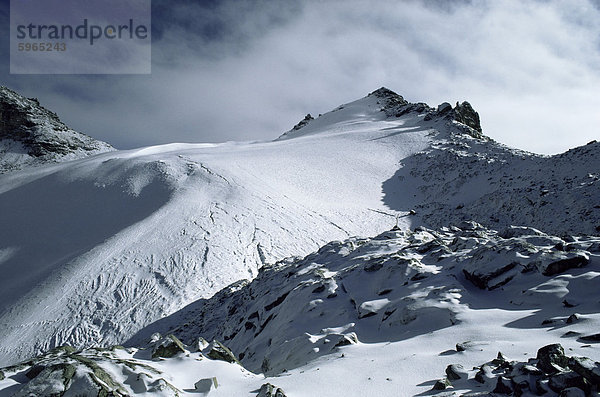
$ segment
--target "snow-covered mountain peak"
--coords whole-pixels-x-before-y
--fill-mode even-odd
[[[290,130],[281,135],[278,140],[302,137],[317,134],[356,131],[356,126],[366,123],[379,122],[383,123],[398,121],[402,125],[413,125],[420,124],[427,127],[425,123],[441,121],[456,124],[455,132],[464,133],[478,139],[484,139],[478,113],[473,108],[469,102],[456,103],[454,108],[447,101],[434,108],[424,103],[411,103],[405,100],[404,97],[385,87],[381,87],[358,100],[342,105],[331,111],[314,118],[311,114],[307,114],[304,118]]]
[[[115,150],[108,144],[94,139],[71,129],[64,124],[55,113],[43,107],[36,98],[27,98],[6,87],[0,86],[0,173],[23,168],[23,167],[51,162],[58,162],[76,159],[99,153]]]

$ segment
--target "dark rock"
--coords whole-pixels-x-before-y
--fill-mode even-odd
[[[27,155],[43,160],[52,161],[60,161],[61,157],[81,151],[81,157],[91,154],[113,150],[111,146],[103,142],[97,141],[85,135],[72,130],[62,123],[56,114],[42,107],[36,99],[28,99],[5,87],[0,87],[0,140],[5,140],[21,143]]]
[[[341,347],[359,343],[358,342],[358,339],[356,334],[353,332],[350,333],[343,336],[335,345],[335,347]]]
[[[572,303],[568,302],[566,299],[562,301],[564,307],[568,308],[572,308],[576,306],[577,305]]]
[[[575,313],[571,315],[570,315],[566,321],[567,324],[572,324],[578,321],[579,321],[579,316]]]
[[[551,374],[557,372],[556,365],[562,368],[566,368],[568,364],[568,357],[565,356],[563,347],[559,344],[552,344],[543,347],[538,350],[536,358],[538,359],[537,367],[546,373],[550,373]]]
[[[364,268],[364,271],[369,272],[375,272],[379,270],[383,267],[383,263],[381,262],[373,262],[375,263],[371,263],[367,264]]]
[[[5,379],[5,377],[4,373],[0,370],[0,381]]]
[[[445,371],[448,379],[451,381],[455,380],[466,379],[468,378],[468,373],[461,364],[453,364],[452,365],[448,365]]]
[[[268,311],[272,310],[275,307],[281,304],[285,300],[289,293],[289,291],[280,296],[276,300],[265,306],[265,310]]]
[[[545,326],[548,325],[555,325],[562,322],[562,320],[556,319],[546,319],[542,321],[541,325]]]
[[[417,273],[413,276],[412,276],[410,280],[413,281],[419,281],[424,279],[428,277],[429,276],[425,273],[424,273],[418,272],[420,273]]]
[[[46,367],[43,365],[34,365],[29,369],[25,375],[28,379],[33,379],[39,375]]]
[[[497,283],[491,284],[490,282],[499,276],[515,268],[518,264],[516,261],[493,269],[472,267],[463,269],[463,273],[468,280],[481,289],[494,289],[505,284],[512,278],[505,279],[504,282],[499,284]]]
[[[309,114],[307,114],[304,118],[303,120],[302,120],[293,127],[292,130],[295,131],[299,130],[304,127],[312,120],[314,120],[314,118]]]
[[[552,391],[548,385],[549,381],[547,378],[541,378],[536,380],[536,391],[538,395],[543,395],[547,393]]]
[[[451,382],[446,378],[444,378],[437,381],[436,382],[433,387],[432,390],[444,390],[452,386]]]
[[[550,263],[542,270],[542,274],[546,276],[550,276],[562,273],[570,269],[584,267],[589,263],[589,255],[580,251],[579,253],[569,253],[567,258],[555,261]]]
[[[195,391],[199,393],[209,393],[211,389],[216,388],[214,389],[218,388],[218,381],[216,377],[211,377],[213,378],[207,378],[201,379],[194,384]]]
[[[238,359],[233,353],[230,349],[225,346],[220,342],[214,339],[208,348],[207,347],[208,352],[206,356],[214,360],[218,360],[227,362],[232,363],[237,363],[241,365]]]
[[[487,383],[489,381],[494,377],[492,368],[488,365],[483,365],[476,374],[475,376],[475,380],[480,383],[483,384]]]
[[[444,102],[439,105],[438,104],[437,110],[438,114],[443,115],[449,113],[452,109],[452,108],[451,104],[447,102]]]
[[[571,387],[563,390],[559,393],[558,397],[586,397],[586,393],[581,389],[576,387]]]
[[[497,382],[496,386],[493,391],[493,393],[502,394],[513,394],[514,391],[511,380],[506,378],[502,376],[501,376],[497,378]]]
[[[521,396],[527,392],[530,388],[530,376],[521,375],[511,378],[515,396]]]
[[[173,335],[169,335],[161,341],[160,340],[154,349],[152,354],[152,358],[170,358],[176,356],[177,354],[185,352],[185,347],[179,339]]]
[[[465,101],[461,104],[457,103],[454,109],[454,120],[466,125],[478,132],[481,133],[482,129],[480,123],[480,119],[478,114],[472,107],[468,102]],[[482,135],[478,134],[479,139]]]
[[[286,396],[283,390],[269,383],[264,383],[261,387],[257,397],[286,397]]]
[[[497,365],[495,366],[500,366],[508,362],[508,359],[500,352],[498,352],[497,356],[493,361],[492,359],[492,364]]]
[[[573,371],[566,371],[554,375],[549,378],[549,387],[554,391],[558,393],[567,388],[576,387],[586,391],[586,395],[590,390],[590,384],[586,381],[584,377],[577,373]]]
[[[471,347],[472,346],[472,342],[470,341],[464,341],[466,342],[457,343],[456,346],[456,351],[459,352],[465,351]]]
[[[588,380],[591,384],[596,386],[600,386],[600,363],[594,361],[586,357],[571,357],[568,362],[568,367]]]

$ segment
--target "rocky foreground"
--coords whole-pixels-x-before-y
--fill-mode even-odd
[[[600,342],[597,280],[600,275],[600,236],[552,236],[532,228],[512,227],[500,232],[485,228],[474,222],[465,222],[460,225],[434,230],[421,227],[411,231],[394,229],[372,238],[356,238],[330,243],[305,258],[290,258],[262,268],[254,280],[235,283],[206,300],[201,300],[143,330],[123,347],[77,351],[63,347],[18,365],[2,369],[1,387],[9,387],[20,395],[31,395],[43,390],[56,390],[58,396],[66,390],[85,388],[87,395],[123,395],[151,392],[160,395],[177,395],[185,389],[210,388],[226,383],[213,365],[196,369],[182,384],[176,373],[178,365],[196,366],[198,362],[224,361],[235,367],[235,371],[256,380],[275,377],[313,361],[319,357],[343,352],[346,346],[405,340],[470,321],[468,313],[490,307],[506,310],[537,309],[520,324],[505,324],[514,328],[564,329],[560,337],[572,340],[584,348]],[[582,356],[567,356],[559,344],[541,348],[535,359],[510,361],[501,354],[496,359],[470,370],[455,364],[447,368],[447,377],[434,384],[431,392],[450,393],[460,390],[473,393],[538,394],[567,396],[597,392],[600,364]],[[482,341],[455,341],[457,351],[464,355],[481,347]],[[493,348],[494,340],[483,343]]]

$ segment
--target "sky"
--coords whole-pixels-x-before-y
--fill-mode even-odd
[[[344,103],[356,100],[384,85],[412,102],[425,102],[431,105],[468,100],[479,113],[484,134],[507,145],[538,153],[555,154],[600,137],[600,0],[510,0],[300,1],[250,1],[232,0],[212,1],[152,0],[152,73],[148,75],[22,75],[9,74],[9,2],[1,0],[0,18],[3,40],[0,44],[0,83],[29,97],[37,97],[44,106],[54,111],[72,128],[123,149],[174,142],[207,142],[271,140],[288,130],[307,114],[325,113]]]

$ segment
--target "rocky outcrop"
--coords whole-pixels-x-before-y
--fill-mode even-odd
[[[175,356],[186,351],[184,346],[178,338],[173,335],[169,335],[163,339],[158,341],[153,349],[152,358],[170,358]]]
[[[509,360],[500,353],[497,358],[469,371],[463,371],[460,365],[451,365],[447,367],[446,372],[447,377],[437,381],[436,385],[440,384],[444,386],[432,390],[442,390],[450,387],[475,390],[471,393],[462,394],[466,396],[485,395],[512,395],[517,396],[530,395],[588,396],[594,393],[598,393],[600,384],[600,363],[585,357],[567,357],[562,346],[558,344],[552,344],[540,348],[535,359],[531,358],[527,362],[513,361]]]
[[[81,158],[91,155],[114,150],[109,144],[94,139],[71,129],[64,124],[55,113],[43,108],[36,98],[26,98],[5,87],[0,87],[0,173],[46,162],[58,162]]]
[[[137,349],[126,351],[121,347],[115,346],[107,349],[99,348],[93,348],[81,351],[76,351],[62,347],[51,351],[20,364],[4,368],[1,371],[16,380],[13,396],[61,396],[67,394],[93,396],[127,396],[135,393],[142,392],[158,396],[179,396],[182,392],[164,379],[161,372],[152,366],[148,365],[133,357],[138,351]],[[124,378],[119,377],[114,374],[122,374]],[[128,379],[124,383],[121,379]]]
[[[304,127],[312,120],[314,120],[314,116],[313,118],[310,113],[306,115],[303,120],[302,120],[298,123],[292,128],[292,131],[296,131],[299,130]]]
[[[286,397],[285,393],[284,393],[283,389],[277,387],[269,383],[264,383],[261,387],[257,396],[258,397]]]
[[[403,110],[405,106],[409,105],[409,102],[405,100],[402,96],[384,87],[382,87],[368,94],[368,96],[376,96],[379,100],[378,102],[381,106],[381,111],[385,112],[386,116],[391,117],[400,117],[399,113]]]
[[[453,114],[454,120],[459,122],[471,128],[475,131],[482,133],[482,128],[481,128],[479,115],[473,108],[469,102],[465,101],[459,104],[457,101],[455,108],[453,110]]]
[[[232,363],[236,363],[240,364],[238,359],[232,352],[232,351],[220,342],[216,340],[212,340],[214,341],[206,348],[205,352],[206,356],[214,360],[218,360],[227,362]]]

